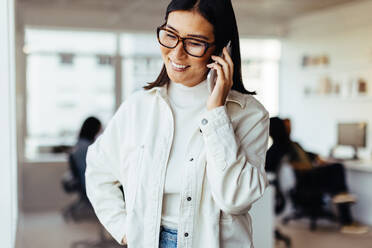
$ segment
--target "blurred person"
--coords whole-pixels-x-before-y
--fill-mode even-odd
[[[283,120],[277,117],[272,117],[270,120],[270,130],[269,132],[273,142],[267,153],[266,162],[266,171],[276,172],[279,170],[280,164],[285,155],[288,157],[289,163],[298,174],[300,172],[302,181],[297,183],[311,190],[328,194],[332,197],[332,202],[338,206],[339,218],[341,226],[340,232],[360,234],[367,232],[367,228],[354,222],[351,213],[350,204],[355,202],[356,198],[348,192],[348,188],[346,182],[345,171],[344,166],[340,163],[335,163],[321,159],[319,155],[314,153],[308,152],[303,149],[299,143],[295,142],[290,139],[291,123],[289,119]]]
[[[86,157],[88,148],[95,140],[101,131],[102,125],[100,121],[95,117],[90,116],[86,119],[81,126],[80,131],[78,136],[78,140],[71,153],[70,154],[74,162],[73,165],[76,168],[71,168],[73,174],[77,176],[80,183],[82,187],[84,197],[86,194],[85,178],[86,164]]]
[[[254,202],[262,196],[267,185],[264,163],[268,137],[268,111],[243,86],[241,75],[241,66],[238,29],[230,0],[173,0],[167,7],[164,24],[156,30],[164,65],[156,81],[145,86],[145,90],[136,93],[123,103],[108,125],[105,131],[88,150],[86,178],[88,195],[99,219],[117,241],[130,247],[231,247],[253,247],[251,219],[248,212]],[[217,78],[214,88],[208,89],[207,73],[211,70],[216,70]],[[231,57],[225,47],[231,40]],[[117,186],[123,185],[125,201]]]

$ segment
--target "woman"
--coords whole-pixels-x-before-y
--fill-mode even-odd
[[[70,168],[74,175],[79,181],[82,186],[83,194],[84,197],[86,192],[85,183],[86,159],[87,151],[89,146],[93,143],[100,132],[102,127],[101,122],[97,118],[93,117],[88,117],[83,123],[80,130],[77,142],[69,157],[74,161],[70,164]]]
[[[344,233],[357,234],[362,234],[368,232],[367,228],[354,222],[351,212],[350,205],[356,201],[355,197],[348,193],[348,189],[346,181],[345,169],[342,164],[329,162],[320,159],[318,155],[305,151],[298,143],[294,142],[290,139],[290,135],[291,127],[289,119],[283,120],[277,117],[272,117],[270,120],[270,136],[272,137],[273,143],[267,152],[266,163],[266,170],[278,174],[282,160],[286,156],[290,164],[296,172],[296,188],[300,188],[305,191],[312,192],[320,192],[321,195],[327,195],[331,196],[333,203],[338,207],[338,217],[341,227],[340,231]]]
[[[288,135],[286,131],[286,127],[282,119],[275,117],[270,117],[270,123],[269,134],[272,139],[272,144],[268,150],[266,156],[266,171],[271,172],[277,174],[280,168],[280,164],[282,160],[288,153],[290,149],[291,142]]]
[[[88,164],[86,175],[88,195],[100,220],[117,241],[134,247],[253,247],[250,216],[248,212],[252,204],[262,196],[267,184],[264,165],[268,136],[268,112],[244,88],[242,83],[238,31],[230,0],[174,0],[168,6],[164,23],[157,31],[164,66],[156,81],[146,86],[145,90],[132,95],[119,109],[100,138],[89,149],[87,160]],[[217,70],[217,82],[212,92],[208,91],[206,79],[209,69]],[[224,47],[231,39],[232,53],[231,58]],[[117,185],[121,184],[124,190],[125,202]],[[222,51],[223,57],[214,56]]]

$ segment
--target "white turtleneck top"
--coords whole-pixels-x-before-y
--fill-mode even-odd
[[[177,229],[180,204],[180,193],[182,190],[181,180],[184,168],[187,164],[188,161],[186,155],[187,144],[195,132],[199,132],[200,115],[206,110],[206,104],[209,94],[206,80],[193,87],[188,87],[179,83],[171,82],[168,87],[168,96],[174,119],[174,134],[173,141],[166,173],[164,191],[161,224],[166,227],[174,229]]]

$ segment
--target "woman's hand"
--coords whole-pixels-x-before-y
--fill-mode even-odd
[[[122,244],[125,245],[127,245],[127,240],[125,235],[122,240]]]
[[[213,69],[217,71],[217,78],[216,83],[212,92],[207,101],[207,110],[211,110],[220,106],[224,106],[226,99],[231,88],[233,84],[233,66],[234,68],[233,62],[228,52],[226,46],[223,49],[223,58],[218,56],[213,56],[211,57],[215,62],[207,65],[208,68]]]

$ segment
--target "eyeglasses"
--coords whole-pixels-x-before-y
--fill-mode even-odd
[[[214,43],[210,43],[194,38],[183,38],[174,32],[167,29],[166,29],[164,25],[157,28],[157,37],[160,44],[165,47],[170,48],[175,48],[178,44],[180,40],[183,44],[183,47],[186,53],[192,56],[196,57],[200,57],[204,56],[208,49],[209,48],[214,45]]]

